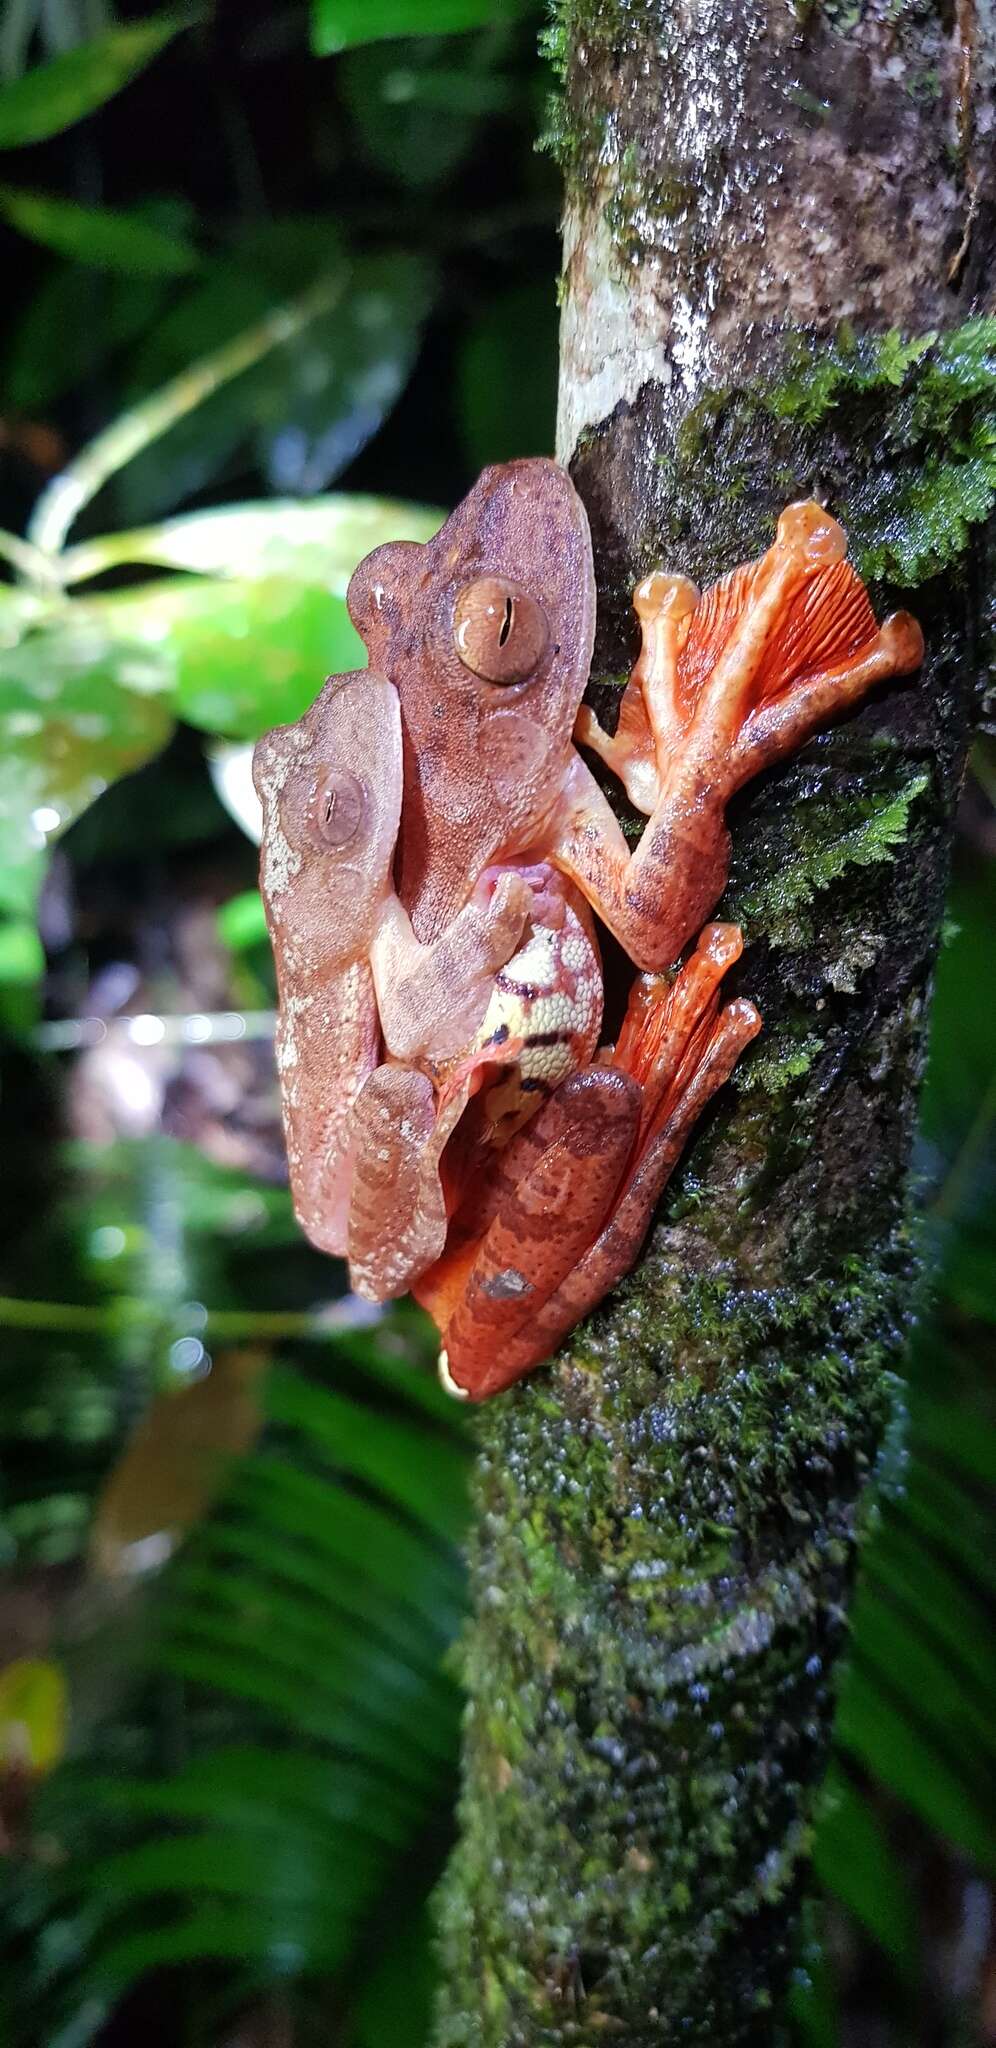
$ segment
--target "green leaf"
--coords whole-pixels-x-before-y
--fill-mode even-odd
[[[947,905],[955,933],[941,949],[936,972],[928,1062],[920,1118],[927,1141],[947,1160],[954,1162],[967,1142],[975,1155],[996,1110],[992,1097],[996,1076],[996,1047],[987,977],[979,972],[979,962],[986,957],[996,920],[996,862],[979,862],[957,874]],[[970,1175],[962,1190],[970,1202],[973,1193]],[[957,1204],[958,1187],[950,1192]]]
[[[21,988],[34,986],[44,971],[46,958],[34,922],[13,918],[0,923],[0,984]]]
[[[173,724],[162,694],[169,670],[158,648],[113,635],[84,614],[30,633],[15,646],[0,650],[0,903],[17,913],[31,908],[43,849],[117,777],[146,760],[166,743]]]
[[[118,27],[0,87],[0,149],[36,143],[60,132],[104,104],[145,67],[168,42],[195,18],[188,12],[171,11],[128,26]]]
[[[344,598],[352,572],[364,555],[386,542],[399,539],[425,541],[432,537],[443,521],[445,512],[403,501],[342,493],[303,501],[277,498],[196,512],[153,526],[95,539],[68,550],[61,561],[64,575],[71,584],[126,563],[152,564],[212,576],[250,581],[283,576],[322,586]]]
[[[485,109],[480,103],[462,111],[451,107],[444,119],[431,103],[436,75],[452,69],[444,64],[447,45],[411,42],[400,45],[352,49],[338,67],[340,88],[354,122],[357,148],[379,169],[403,185],[425,190],[440,184],[451,174],[472,145]],[[470,74],[488,84],[488,72]]]
[[[823,1791],[814,1847],[814,1869],[821,1883],[839,1899],[877,1942],[910,1975],[915,1974],[917,1951],[916,1917],[907,1876],[866,1800],[835,1764]]]
[[[529,0],[312,0],[312,46],[318,55],[335,54],[352,46],[387,38],[460,33],[519,16],[524,12]]]
[[[222,942],[233,952],[242,952],[266,941],[267,933],[266,918],[261,896],[258,890],[249,890],[232,897],[220,907],[216,915],[216,925]]]
[[[357,2048],[384,2048],[387,2043],[405,2044],[405,2048],[418,2048],[430,2038],[433,1999],[437,1981],[433,1940],[434,1928],[426,1906],[389,1931],[361,1987],[355,2011]]]
[[[326,1479],[283,1463],[263,1451],[241,1470],[232,1490],[232,1501],[244,1517],[311,1547],[320,1558],[349,1565],[362,1556],[365,1573],[419,1615],[429,1627],[438,1620],[451,1631],[458,1612],[458,1583],[451,1557],[428,1548],[420,1531],[384,1514],[381,1505],[344,1491],[337,1493],[332,1515]]]
[[[437,283],[433,265],[404,251],[344,263],[324,222],[312,223],[307,234],[293,221],[286,226],[286,247],[275,249],[271,235],[256,235],[234,259],[215,267],[156,329],[136,362],[129,418],[156,404],[156,391],[183,390],[204,366],[260,335],[236,375],[201,380],[194,399],[115,466],[115,495],[123,522],[143,520],[200,490],[252,445],[273,489],[312,495],[332,481],[378,430],[410,375]],[[287,294],[293,290],[295,320],[286,318]]]
[[[163,1577],[148,1667],[158,1706],[182,1701],[183,1725],[168,1769],[155,1767],[145,1732],[115,1724],[102,1754],[100,1729],[87,1744],[88,1765],[60,1764],[41,1792],[34,1822],[60,1850],[44,1867],[23,1861],[15,1874],[12,1922],[22,1935],[27,1981],[17,2004],[47,2041],[71,2048],[93,2039],[113,2003],[150,1971],[224,1961],[223,1995],[242,2002],[267,1985],[322,1979],[361,2044],[422,2028],[431,1982],[421,1909],[437,1868],[434,1844],[452,1799],[460,1698],[442,1662],[462,1617],[461,1578],[452,1541],[464,1529],[466,1448],[433,1386],[402,1365],[411,1317],[398,1319],[396,1354],[364,1372],[382,1337],[366,1330],[330,1349],[327,1365],[349,1381],[333,1390],[284,1368],[267,1399],[272,1441],[241,1459],[216,1506]],[[235,1215],[237,1176],[197,1164],[184,1148],[166,1146],[154,1195],[194,1232],[197,1193],[224,1195],[232,1211],[209,1202],[198,1220],[211,1245],[246,1226]],[[142,1148],[118,1147],[100,1171],[120,1203]],[[394,1927],[357,1995],[355,1965],[370,1927]],[[96,1207],[91,1192],[87,1223],[120,1212]],[[175,1283],[210,1297],[191,1273]]]
[[[172,1777],[145,1780],[102,1778],[87,1770],[67,1772],[60,1793],[74,1801],[99,1798],[110,1813],[147,1814],[161,1819],[223,1821],[237,1827],[247,1816],[246,1786],[255,1787],[249,1818],[254,1826],[279,1825],[286,1812],[316,1819],[320,1817],[367,1831],[389,1845],[404,1841],[413,1811],[412,1797],[396,1787],[385,1788],[386,1796],[371,1808],[366,1777],[359,1765],[342,1760],[333,1774],[324,1759],[307,1753],[281,1752],[248,1743],[230,1746],[192,1759]],[[54,1820],[58,1808],[49,1800],[49,1814]]]
[[[356,456],[378,430],[406,384],[419,350],[422,328],[436,293],[435,269],[422,258],[400,250],[386,256],[360,257],[352,263],[349,288],[333,315],[300,333],[281,356],[282,387],[268,402],[261,402],[258,444],[263,469],[273,490],[309,496],[325,488]]]
[[[182,275],[195,269],[201,261],[197,250],[187,239],[154,226],[143,214],[88,207],[56,197],[0,185],[0,215],[27,236],[80,263],[136,277],[153,278]]]
[[[316,586],[270,576],[252,584],[186,579],[155,584],[93,602],[92,607],[110,631],[141,643],[162,665],[174,710],[189,723],[216,734],[252,740],[273,724],[296,720],[312,701],[329,672],[347,672],[366,666],[365,650],[349,618],[344,600]]]
[[[268,1411],[279,1421],[305,1429],[309,1439],[335,1464],[381,1490],[383,1494],[455,1541],[461,1534],[467,1520],[466,1455],[463,1446],[440,1434],[429,1469],[410,1466],[410,1436],[407,1428],[390,1417],[357,1406],[342,1395],[314,1387],[298,1376],[276,1371],[268,1387]]]
[[[799,1945],[800,1960],[792,1980],[787,2001],[787,2011],[792,2023],[791,2037],[794,2048],[840,2048],[840,2003],[836,1969],[827,1945],[817,1934],[816,1902],[806,1900],[803,1906],[803,1938]]]
[[[996,1324],[996,1160],[991,1149],[966,1179],[956,1217],[940,1236],[941,1282],[945,1296],[965,1315],[989,1324]],[[996,1086],[980,1107],[986,1110],[990,1139],[996,1116]]]
[[[26,1038],[37,1023],[40,1005],[40,983],[45,970],[45,957],[35,922],[23,917],[0,917],[0,1030],[15,1038]]]
[[[991,1779],[959,1768],[958,1761],[949,1756],[930,1728],[918,1724],[908,1704],[888,1696],[876,1675],[852,1664],[843,1687],[836,1736],[841,1747],[861,1759],[877,1780],[920,1814],[929,1825],[987,1869],[996,1870],[996,1848],[988,1821],[986,1805]]]
[[[131,277],[111,272],[96,272],[71,261],[52,265],[14,326],[3,366],[3,384],[9,405],[17,412],[42,413],[67,391],[83,384],[103,361],[136,340],[164,307],[170,287],[160,279]],[[71,333],[75,338],[72,350],[52,347],[52,336]]]

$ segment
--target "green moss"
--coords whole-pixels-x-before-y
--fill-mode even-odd
[[[933,333],[905,340],[896,329],[883,336],[859,339],[843,330],[832,344],[798,336],[790,345],[785,372],[761,400],[775,419],[791,422],[806,436],[826,433],[839,423],[865,450],[864,461],[852,472],[848,492],[848,523],[864,575],[911,588],[945,568],[965,551],[969,527],[986,519],[996,502],[996,320],[980,317],[943,336]],[[891,403],[881,408],[879,395],[888,393]]]
[[[734,1084],[741,1090],[763,1089],[768,1096],[776,1097],[809,1072],[816,1056],[823,1048],[824,1042],[817,1034],[807,1030],[797,1021],[776,1039],[766,1036],[757,1044],[750,1055],[737,1066]]]
[[[451,2048],[506,2048],[506,2043],[596,2043],[606,2031],[634,2048],[671,2039],[771,2046],[773,1983],[758,1953],[801,1883],[839,1620],[813,1628],[831,1583],[844,1586],[852,1550],[844,1497],[857,1471],[869,1469],[888,1398],[881,1366],[894,1339],[893,1307],[894,1259],[847,1268],[840,1283],[764,1291],[676,1273],[649,1305],[633,1293],[618,1360],[599,1345],[602,1420],[537,1413],[526,1392],[482,1419],[477,1566],[496,1593],[467,1642],[470,1771],[487,1774],[488,1796],[464,1800],[462,1845],[444,1898],[444,1937],[452,1953],[488,1943],[490,1992],[483,2018],[450,2011],[439,2039]]]
[[[748,940],[760,931],[776,946],[798,945],[812,936],[812,921],[800,914],[852,864],[862,866],[894,858],[897,848],[908,837],[910,808],[929,787],[929,776],[921,771],[890,797],[865,788],[860,794],[838,802],[814,797],[796,807],[789,829],[795,850],[784,845],[778,866],[756,874],[729,890],[725,905],[729,914],[744,926]]]
[[[604,120],[590,113],[570,113],[567,106],[568,56],[571,49],[583,45],[591,56],[600,51],[611,51],[624,29],[624,0],[552,0],[549,23],[540,35],[540,50],[549,62],[559,85],[548,98],[546,123],[536,146],[553,157],[568,179],[584,164],[595,162],[604,132]]]

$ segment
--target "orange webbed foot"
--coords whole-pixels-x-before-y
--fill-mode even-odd
[[[678,713],[688,720],[684,753],[695,780],[723,802],[759,769],[801,745],[816,729],[859,700],[877,682],[914,670],[923,658],[923,635],[908,613],[897,613],[878,626],[865,586],[847,556],[847,534],[829,512],[812,500],[790,505],[780,517],[774,546],[757,562],[740,567],[709,590],[689,620],[677,665]]]
[[[638,585],[633,597],[643,636],[641,652],[621,701],[617,731],[609,737],[588,706],[582,706],[575,727],[575,739],[597,753],[622,780],[634,805],[649,816],[667,791],[693,785],[721,805],[759,769],[789,752],[882,680],[913,672],[923,659],[923,634],[909,612],[898,612],[877,625],[863,581],[847,560],[847,534],[827,510],[810,499],[791,505],[781,515],[774,544],[760,560],[740,566],[701,595],[687,578],[655,572]]]

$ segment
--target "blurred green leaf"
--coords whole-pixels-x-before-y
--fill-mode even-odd
[[[0,1769],[29,1769],[35,1772],[49,1771],[60,1758],[65,1748],[67,1705],[65,1680],[61,1668],[55,1663],[34,1658],[21,1657],[0,1668]]]
[[[35,924],[27,920],[9,919],[0,924],[0,983],[18,986],[32,985],[44,971],[44,954]]]
[[[275,1370],[268,1389],[268,1412],[290,1427],[307,1428],[311,1442],[343,1470],[376,1487],[393,1502],[451,1541],[459,1541],[466,1521],[466,1447],[456,1436],[440,1433],[427,1467],[410,1464],[407,1424],[351,1402],[337,1392],[312,1387],[293,1374]]]
[[[114,273],[97,273],[73,262],[53,264],[13,327],[3,365],[3,381],[8,403],[17,412],[41,412],[67,391],[83,383],[106,358],[136,340],[162,309],[170,288],[162,279],[136,278]],[[73,334],[73,349],[52,348],[52,336]]]
[[[83,206],[57,197],[0,185],[0,215],[28,237],[80,263],[133,276],[151,278],[182,275],[198,267],[201,259],[194,245],[181,236],[155,227],[143,214]]]
[[[429,540],[443,521],[444,512],[397,500],[342,494],[301,501],[277,498],[197,512],[154,526],[102,537],[68,550],[61,561],[65,578],[72,583],[126,563],[154,564],[216,577],[230,577],[250,581],[277,575],[323,585],[343,597],[354,569],[363,556],[390,539]]]
[[[878,1781],[921,1815],[936,1831],[982,1867],[996,1871],[996,1851],[987,1812],[992,1776],[972,1767],[962,1770],[958,1756],[947,1754],[943,1733],[920,1721],[915,1702],[908,1698],[896,1699],[876,1675],[853,1664],[847,1673],[836,1730],[840,1745],[862,1759]]]
[[[523,455],[550,454],[555,440],[558,363],[558,316],[554,290],[545,284],[514,289],[485,304],[462,342],[458,367],[458,387],[463,444],[470,462],[477,468]]]
[[[437,289],[434,269],[424,259],[401,250],[388,255],[357,258],[352,264],[348,290],[333,315],[296,337],[284,355],[281,391],[260,398],[258,443],[262,468],[273,490],[312,496],[340,474],[378,430],[408,380],[419,349],[422,328]]]
[[[221,1503],[170,1569],[150,1669],[160,1688],[171,1672],[182,1676],[190,1730],[206,1733],[159,1773],[68,1762],[54,1772],[39,1797],[37,1823],[60,1849],[41,1881],[20,1876],[13,1917],[23,1933],[59,1926],[59,1941],[27,1943],[23,2012],[47,2014],[46,2040],[92,2041],[113,2001],[150,1970],[184,1961],[228,1959],[238,1989],[343,1975],[359,2043],[420,2039],[430,1992],[422,1910],[439,1854],[427,1846],[451,1800],[460,1697],[442,1662],[460,1614],[460,1571],[447,1524],[432,1516],[433,1474],[448,1499],[457,1440],[398,1392],[389,1420],[362,1400],[345,1404],[298,1374],[284,1374],[274,1417],[277,1442],[240,1462]],[[348,1969],[366,1930],[401,1918],[401,1927],[358,1997]],[[420,1474],[420,1520],[412,1523],[393,1487],[406,1474]],[[354,1456],[356,1429],[381,1448],[376,1464]]]
[[[522,15],[530,0],[312,0],[312,43],[317,55],[335,54],[351,46],[386,38],[458,33]]]
[[[989,1095],[979,1104],[979,1122],[984,1118],[989,1140],[983,1153],[972,1162],[972,1170],[958,1202],[958,1215],[950,1220],[943,1217],[937,1234],[940,1262],[939,1282],[945,1298],[964,1315],[989,1324],[996,1324],[996,1151],[991,1140],[996,1119],[996,1085],[991,1085]]]
[[[836,1969],[827,1945],[817,1932],[818,1918],[814,1902],[807,1901],[803,1904],[801,1958],[792,1981],[786,2006],[792,2023],[791,2039],[794,2048],[841,2048],[840,2007]]]
[[[817,1876],[908,1975],[915,1975],[917,1958],[917,1928],[912,1896],[906,1875],[866,1799],[838,1768],[833,1766],[823,1793],[814,1849],[814,1867]]]
[[[852,1614],[853,1652],[842,1684],[836,1740],[873,1777],[983,1867],[996,1869],[996,1846],[987,1816],[986,1789],[996,1776],[996,1737],[990,1707],[996,1684],[996,1644],[985,1618],[996,1583],[996,1428],[979,1401],[968,1402],[959,1384],[955,1358],[935,1331],[920,1337],[911,1404],[908,1459],[902,1489],[881,1502],[878,1527],[869,1540]]]
[[[86,611],[113,638],[145,646],[158,664],[174,710],[188,722],[215,734],[250,740],[273,724],[294,720],[312,702],[326,674],[365,667],[367,653],[348,616],[343,595],[360,556],[389,539],[429,539],[442,515],[427,508],[343,495],[305,504],[289,502],[222,508],[135,533],[82,544],[65,556],[67,574],[90,575],[121,562],[154,560],[212,571],[211,575],[164,579],[85,601]]]
[[[355,2011],[356,2048],[384,2048],[387,2043],[405,2044],[405,2048],[419,2048],[430,2039],[433,1997],[437,1982],[432,1923],[428,1908],[424,1904],[420,1911],[390,1929],[362,1983]]]
[[[36,1023],[39,1009],[38,986],[45,971],[45,956],[35,923],[27,918],[0,918],[0,1028],[17,1037],[24,1037]]]
[[[0,649],[0,904],[19,914],[32,909],[43,849],[115,778],[144,761],[164,745],[173,726],[170,711],[161,694],[168,679],[168,668],[155,646],[113,636],[87,615],[67,615],[66,619],[30,633],[15,646]]]
[[[267,940],[267,929],[265,911],[259,890],[249,890],[229,899],[217,912],[217,925],[223,943],[235,952],[241,952]]]
[[[203,387],[196,400],[131,453],[126,467],[116,462],[115,498],[123,521],[142,520],[197,492],[252,446],[272,487],[312,494],[332,480],[376,432],[408,379],[437,284],[431,264],[405,251],[343,263],[325,223],[288,223],[283,247],[274,247],[275,234],[257,234],[238,256],[214,267],[157,327],[135,361],[132,397],[135,412],[153,405],[155,389],[177,388],[245,336],[266,335],[235,374]],[[287,317],[285,292],[294,289],[295,318]]]
[[[932,1009],[930,1047],[921,1108],[921,1125],[928,1142],[949,1160],[965,1141],[996,1077],[996,1055],[991,1002],[984,975],[979,974],[979,961],[990,950],[996,914],[996,862],[980,863],[955,875],[949,897],[948,915],[954,933],[940,951]]]
[[[416,101],[424,108],[451,115],[476,117],[515,110],[522,105],[522,95],[513,79],[484,71],[472,71],[439,64],[414,66],[408,63],[384,72],[381,79],[380,95],[385,105],[400,108]]]
[[[358,147],[374,165],[400,183],[423,191],[439,184],[451,174],[472,144],[484,111],[479,106],[465,112],[452,107],[444,120],[425,95],[432,92],[431,80],[438,67],[452,76],[445,45],[411,42],[391,47],[373,46],[351,50],[338,67],[341,89],[355,126]],[[489,74],[483,70],[479,75],[487,82]]]
[[[39,142],[61,131],[100,107],[149,64],[166,43],[196,18],[188,10],[163,12],[144,21],[117,28],[51,60],[0,88],[0,149]]]
[[[213,733],[250,740],[273,724],[295,720],[312,702],[325,675],[365,667],[365,650],[349,619],[344,600],[317,586],[273,576],[251,584],[187,578],[153,584],[92,603],[110,631],[134,638],[163,664],[174,710],[189,723]]]

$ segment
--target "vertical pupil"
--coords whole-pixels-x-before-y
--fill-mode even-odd
[[[325,819],[326,825],[330,823],[332,818],[335,806],[335,790],[330,790],[327,794],[325,808]]]
[[[500,647],[504,647],[508,639],[512,626],[514,614],[513,602],[510,596],[506,596],[503,620],[500,630],[498,643]]]

